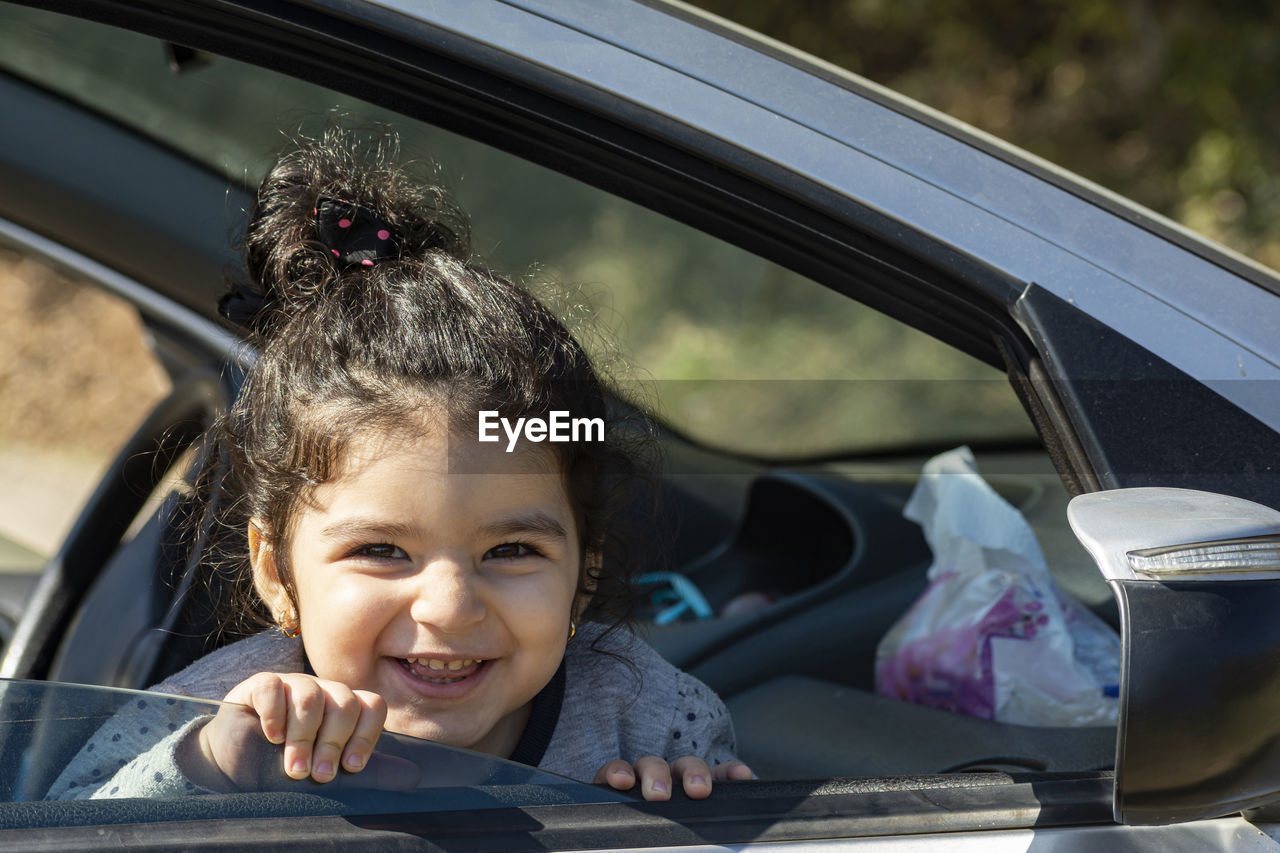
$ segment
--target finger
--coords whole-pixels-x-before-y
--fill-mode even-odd
[[[710,795],[712,788],[712,774],[707,764],[699,757],[690,755],[679,757],[671,763],[670,768],[673,775],[680,780],[683,791],[690,799],[703,799]]]
[[[631,790],[634,786],[636,781],[635,772],[628,761],[617,759],[607,763],[600,768],[595,775],[593,782],[597,784],[607,784],[616,790]]]
[[[645,756],[636,761],[634,767],[640,782],[641,793],[645,800],[660,800],[664,801],[670,799],[671,785],[671,772],[670,768],[665,760],[656,756]]]
[[[288,699],[286,686],[280,676],[270,673],[258,673],[237,685],[225,696],[225,701],[248,706],[256,713],[264,737],[272,743],[279,744],[285,741],[288,716]]]
[[[270,777],[278,779],[280,756],[278,748],[265,741],[263,714],[270,720],[284,716],[283,711],[272,710],[278,704],[282,710],[285,704],[283,684],[269,676],[264,676],[255,683],[243,682],[228,694],[232,701],[224,701],[211,721],[201,727],[198,738],[185,740],[187,746],[193,740],[196,749],[184,752],[191,765],[181,764],[184,774],[203,787],[218,791],[259,788],[263,767],[271,767]],[[283,732],[284,724],[267,722]],[[263,708],[262,716],[256,708],[255,704]],[[255,701],[253,694],[256,689],[258,697]]]
[[[355,729],[363,707],[352,690],[345,685],[335,682],[320,682],[319,686],[324,697],[322,717],[313,745],[311,763],[311,778],[318,782],[329,782],[337,775],[341,757]]]
[[[753,779],[754,775],[749,766],[740,761],[735,760],[718,764],[713,768],[713,777],[715,781],[745,781]]]
[[[311,677],[286,680],[288,717],[287,721],[284,754],[284,769],[289,778],[304,779],[311,773],[313,746],[324,715],[326,697],[319,684]]]
[[[387,714],[386,702],[378,694],[358,690],[353,692],[359,708],[358,719],[342,753],[342,766],[350,772],[359,772],[367,765],[384,726]]]

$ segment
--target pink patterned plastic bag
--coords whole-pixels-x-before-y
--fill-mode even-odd
[[[1116,722],[1120,643],[1113,629],[1055,588],[1032,530],[1020,513],[1003,499],[978,475],[971,452],[964,446],[929,460],[903,515],[921,524],[934,555],[927,588],[882,640],[877,652],[876,683],[879,693],[915,703],[1009,723],[1052,726],[1108,725]]]

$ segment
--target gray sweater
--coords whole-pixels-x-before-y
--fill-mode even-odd
[[[568,646],[560,672],[535,700],[529,726],[511,759],[589,783],[600,766],[618,757],[632,762],[645,755],[659,755],[670,761],[684,755],[697,755],[713,765],[734,759],[736,750],[732,722],[721,700],[705,684],[673,667],[644,642],[623,629],[604,637],[604,627],[587,623]],[[192,719],[189,706],[160,697],[139,699],[105,724],[64,770],[48,792],[47,799],[80,799],[106,797],[173,797],[203,792],[184,777],[173,759],[179,743],[209,718]],[[219,700],[241,681],[258,672],[300,672],[305,669],[302,642],[268,631],[231,644],[201,659],[151,690],[158,693]]]

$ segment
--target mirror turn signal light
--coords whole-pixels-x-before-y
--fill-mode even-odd
[[[1129,564],[1135,573],[1148,577],[1173,579],[1193,575],[1231,574],[1280,571],[1280,535],[1260,535],[1249,537],[1134,550],[1126,553]]]

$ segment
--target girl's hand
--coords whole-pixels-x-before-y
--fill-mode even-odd
[[[226,705],[199,731],[198,746],[203,771],[217,770],[234,789],[250,790],[270,786],[270,777],[281,768],[279,754],[263,756],[262,737],[272,744],[283,744],[283,771],[290,779],[328,782],[336,778],[340,768],[352,773],[363,771],[370,759],[388,713],[385,703],[378,694],[351,689],[342,684],[299,673],[288,674],[258,673],[233,688],[225,698]],[[222,781],[212,774],[201,774],[197,768],[186,768],[202,786],[217,790],[227,786],[206,783]]]
[[[710,796],[713,781],[749,780],[755,777],[748,766],[739,761],[726,762],[711,768],[700,758],[693,756],[682,756],[669,764],[657,755],[639,758],[633,765],[621,759],[608,762],[597,772],[593,781],[598,784],[606,784],[617,790],[632,790],[638,779],[643,797],[646,801],[670,800],[673,776],[679,777],[684,794],[691,799],[702,799]]]

